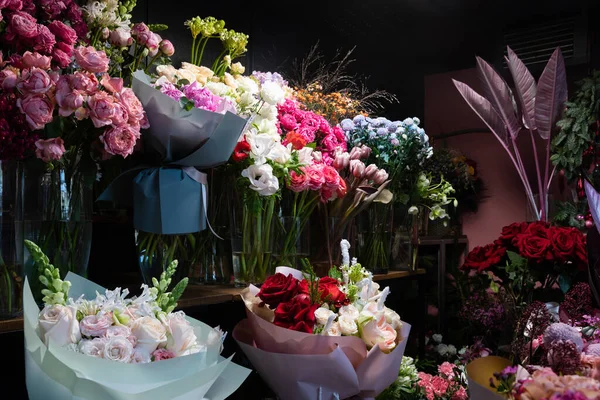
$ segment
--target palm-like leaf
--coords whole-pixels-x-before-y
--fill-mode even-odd
[[[532,130],[532,131],[536,129],[535,113],[535,99],[537,91],[537,86],[535,80],[526,66],[518,57],[510,47],[508,47],[508,56],[506,60],[515,85],[515,92],[522,114],[524,122],[527,128]]]
[[[567,100],[568,95],[567,91],[566,72],[564,61],[560,48],[557,48],[552,55],[538,82],[537,94],[535,102],[535,115],[536,125],[540,136],[544,139],[549,139],[558,119],[561,115],[563,110],[564,104]]]

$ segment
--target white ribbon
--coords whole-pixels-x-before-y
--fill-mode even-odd
[[[192,179],[200,183],[201,185],[203,205],[204,213],[207,225],[211,232],[219,239],[225,240],[217,234],[213,229],[210,223],[208,216],[207,208],[208,200],[208,187],[207,174],[200,171],[193,167],[183,167],[182,170]]]

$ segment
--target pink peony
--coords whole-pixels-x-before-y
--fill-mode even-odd
[[[16,11],[11,15],[9,25],[11,32],[21,37],[30,39],[34,37],[38,34],[38,26],[35,18],[28,14],[24,12],[20,11]]]
[[[336,126],[332,128],[332,134],[336,137],[337,141],[341,143],[346,141],[346,136],[344,132],[339,126]]]
[[[333,131],[331,126],[327,120],[324,117],[320,116],[319,115],[319,120],[320,122],[319,127],[319,131],[322,132],[325,136],[331,134]]]
[[[125,158],[133,152],[136,142],[139,137],[139,132],[134,131],[131,126],[125,125],[118,126],[109,128],[100,138],[101,141],[104,145],[104,150],[111,155],[119,155]]]
[[[50,69],[51,58],[47,56],[44,56],[38,53],[33,53],[27,50],[23,55],[22,59],[23,67],[26,68],[34,68],[32,67],[39,68],[45,70]]]
[[[175,100],[178,101],[183,97],[185,97],[184,93],[179,90],[175,85],[169,82],[165,82],[160,85],[160,86],[159,90],[166,95]]]
[[[10,91],[16,87],[18,79],[16,72],[12,69],[6,68],[0,72],[0,87],[6,91]]]
[[[279,117],[279,121],[282,127],[287,131],[291,131],[296,129],[297,124],[295,118],[290,114],[284,114]]]
[[[311,126],[309,125],[300,125],[297,130],[296,132],[303,137],[306,142],[309,143],[314,142],[315,138],[315,132]]]
[[[449,385],[449,382],[445,379],[441,377],[437,376],[436,376],[431,379],[431,385],[433,389],[434,394],[439,397],[443,397],[446,393],[448,389]]]
[[[38,25],[36,35],[34,38],[33,50],[47,54],[51,54],[56,44],[56,40],[54,35],[46,26],[42,25]]]
[[[22,98],[17,99],[17,105],[21,111],[26,116],[26,120],[31,129],[34,130],[42,129],[47,124],[52,121],[53,105],[47,97],[38,95],[28,95]]]
[[[158,361],[174,358],[176,357],[175,352],[164,349],[158,349],[154,351],[153,351],[151,355],[152,357],[152,361]]]
[[[131,34],[135,36],[140,35],[138,34],[150,32],[150,30],[148,26],[146,24],[142,23],[137,23],[135,24],[134,24],[131,30]]]
[[[80,330],[82,335],[90,337],[100,337],[105,335],[108,328],[112,326],[113,322],[113,317],[111,313],[102,313],[104,314],[89,315],[84,317],[80,322]]]
[[[168,40],[162,40],[160,43],[159,48],[161,52],[162,53],[166,56],[169,57],[173,56],[175,51],[173,44]]]
[[[80,46],[75,49],[75,59],[79,66],[88,72],[99,73],[107,72],[109,64],[109,60],[104,51],[97,51],[91,46],[83,47],[85,46]]]
[[[311,112],[309,112],[305,114],[304,118],[301,122],[300,124],[300,128],[304,128],[310,134],[314,134],[319,130],[321,123],[321,119],[320,121],[319,116]]]
[[[291,190],[295,192],[301,192],[309,188],[309,181],[305,173],[297,173],[294,171],[290,171],[290,180],[287,186]]]
[[[339,147],[339,144],[337,138],[332,134],[325,137],[324,138],[321,143],[322,148],[326,151],[332,153]]]
[[[74,29],[60,21],[56,20],[48,25],[49,30],[54,34],[57,39],[70,45],[74,45],[77,40],[77,34]]]
[[[119,93],[122,91],[123,87],[123,79],[121,78],[111,78],[108,74],[104,74],[101,79],[100,83],[108,92],[113,93]]]
[[[63,138],[57,138],[43,140],[39,140],[35,142],[36,150],[36,157],[40,159],[45,162],[56,161],[60,160],[65,151]]]
[[[18,83],[17,82],[17,87],[22,93],[27,94],[45,94],[53,87],[53,83],[50,77],[47,72],[41,69],[37,68],[31,68],[31,69],[23,71]]]
[[[320,190],[324,183],[325,183],[325,179],[323,174],[322,165],[310,165],[312,166],[302,167],[308,179],[309,183],[309,190]]]
[[[104,126],[112,125],[112,118],[114,117],[115,109],[114,104],[115,100],[113,96],[105,92],[101,91],[92,95],[88,101],[88,106],[90,110],[90,116],[95,127],[98,128]]]
[[[112,31],[109,36],[110,37],[110,41],[113,45],[121,47],[125,47],[129,46],[133,43],[133,39],[131,35],[131,31],[128,29],[120,27]]]

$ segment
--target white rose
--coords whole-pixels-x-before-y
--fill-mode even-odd
[[[448,346],[444,344],[440,344],[436,347],[436,351],[442,356],[445,356],[447,353],[448,355],[449,350]]]
[[[326,308],[322,307],[319,307],[315,312],[315,316],[317,324],[323,326],[327,324],[328,320],[331,315],[334,315],[334,312]]]
[[[273,174],[273,170],[270,164],[263,164],[261,165],[252,165],[242,171],[241,175],[249,179],[250,181],[250,188],[262,196],[269,196],[275,194],[279,189],[279,181]]]
[[[185,62],[182,62],[182,67],[179,71],[185,70],[193,73],[195,77],[190,82],[190,83],[195,80],[202,84],[206,84],[209,79],[213,77],[214,73],[211,69],[203,66],[197,66],[193,64]]]
[[[377,345],[378,345],[383,352],[388,352],[395,348],[396,344],[397,333],[390,324],[387,323],[384,315],[377,319],[372,318],[362,325],[361,334],[363,340],[369,349]]]
[[[440,334],[433,334],[432,337],[433,341],[437,343],[441,343],[443,339],[443,336]]]
[[[78,343],[81,339],[81,334],[79,324],[76,318],[77,310],[75,306],[52,305],[48,305],[40,312],[39,319],[40,334],[44,344],[48,345],[51,339],[54,344],[62,347],[72,343]]]
[[[285,93],[283,89],[275,82],[271,81],[268,81],[262,84],[260,93],[263,100],[267,103],[271,105],[275,105],[282,104],[285,100]]]
[[[277,141],[275,145],[271,150],[267,156],[267,158],[279,164],[285,165],[286,163],[290,161],[291,157],[292,144],[291,143],[286,146]]]
[[[338,321],[342,335],[348,336],[355,335],[358,333],[358,327],[355,320],[346,316],[339,316]]]
[[[139,318],[132,323],[131,328],[132,334],[137,337],[137,343],[136,347],[144,349],[150,354],[160,346],[162,346],[167,343],[166,329],[160,321],[152,317],[145,316],[140,318]]]
[[[101,358],[103,357],[104,350],[105,346],[109,339],[103,338],[95,338],[91,340],[81,340],[78,345],[78,351],[86,355]]]
[[[248,133],[246,136],[246,140],[250,146],[250,150],[254,164],[258,165],[266,163],[267,157],[273,148],[278,142],[268,135],[256,134],[252,133]]]
[[[194,72],[186,69],[180,69],[176,71],[175,77],[177,81],[182,80],[186,80],[190,83],[192,83],[196,80],[196,76]]]
[[[170,313],[165,321],[168,333],[167,336],[167,342],[166,349],[174,352],[178,356],[189,354],[189,352],[193,347],[197,346],[197,338],[191,325],[184,317],[183,313]]]
[[[133,346],[130,341],[126,338],[121,336],[116,336],[107,340],[104,347],[103,352],[103,358],[108,360],[126,363],[130,363],[133,353]]]
[[[386,307],[384,309],[384,314],[387,322],[398,332],[399,332],[402,327],[402,323],[399,314],[393,310],[390,309]]]
[[[448,345],[448,354],[452,356],[456,355],[457,354],[457,350],[455,346],[453,345]]]
[[[156,71],[160,77],[156,84],[159,85],[159,81],[163,78],[169,82],[174,83],[176,83],[177,79],[176,75],[178,71],[171,65],[160,65],[156,67]]]
[[[141,348],[134,348],[133,353],[131,357],[131,363],[138,364],[150,363],[151,361],[151,355],[145,349]]]
[[[344,316],[349,318],[353,320],[357,320],[359,316],[359,311],[354,305],[350,304],[346,306],[342,306],[339,310],[338,314],[341,316]]]
[[[240,76],[236,76],[237,84],[238,82],[238,89],[244,92],[247,92],[251,94],[257,94],[259,91],[259,87],[257,82],[253,79],[249,77],[238,75]]]
[[[337,322],[333,322],[327,331],[325,332],[324,333],[325,336],[341,336],[342,334],[340,324]]]
[[[277,107],[268,104],[264,104],[260,109],[258,114],[263,118],[275,122],[277,121],[278,113]]]
[[[322,153],[319,151],[313,151],[312,154],[314,161],[318,163],[322,161]]]
[[[312,164],[313,160],[312,154],[313,150],[312,148],[308,147],[303,147],[303,148],[297,151],[299,164],[308,165]]]

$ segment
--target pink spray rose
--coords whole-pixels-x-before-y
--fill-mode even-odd
[[[119,155],[125,158],[129,155],[132,154],[137,140],[139,136],[139,132],[134,131],[129,125],[122,125],[110,128],[99,138],[104,145],[104,149],[108,154],[115,155]]]
[[[83,92],[87,94],[93,94],[97,92],[99,83],[97,79],[94,74],[90,73],[80,72],[78,71],[73,74],[69,76],[69,81],[72,88],[79,91]]]
[[[56,20],[48,25],[49,30],[54,34],[57,39],[66,43],[70,45],[74,45],[77,40],[77,35],[74,29],[60,21]]]
[[[174,47],[171,41],[167,40],[162,40],[160,43],[159,47],[162,54],[163,53],[165,56],[169,57],[173,56],[173,55],[175,51]]]
[[[80,46],[76,48],[74,53],[76,62],[85,70],[89,72],[98,73],[102,73],[108,71],[109,60],[104,51],[97,51],[91,46],[83,47],[85,46]]]
[[[95,127],[98,128],[104,126],[111,125],[115,110],[114,104],[115,98],[106,92],[100,91],[91,96],[88,101],[88,106],[90,110],[90,116]]]
[[[322,170],[325,182],[325,186],[329,189],[335,191],[339,188],[340,176],[337,170],[333,167],[328,165],[324,165]]]
[[[161,348],[156,350],[152,352],[152,359],[153,361],[157,361],[169,359],[174,358],[176,357],[175,353],[172,351]]]
[[[295,192],[301,192],[308,189],[309,183],[306,173],[297,173],[294,171],[290,171],[290,181],[288,185],[289,189]]]
[[[58,43],[54,49],[52,53],[52,61],[60,68],[65,68],[71,63],[72,59],[70,58],[73,56],[61,48],[61,46],[69,46],[64,43]],[[70,50],[72,53],[72,48]]]
[[[36,150],[36,157],[40,159],[45,162],[55,161],[59,161],[65,151],[63,138],[57,138],[44,140],[40,139],[35,142]]]
[[[104,74],[101,79],[100,83],[105,89],[111,93],[119,93],[122,91],[123,87],[123,82],[122,78],[111,78],[108,74]]]
[[[0,72],[0,87],[6,91],[10,91],[16,87],[18,79],[16,72],[12,69],[6,68]]]
[[[28,14],[24,12],[20,11],[16,11],[11,15],[9,25],[11,32],[21,37],[26,38],[32,38],[36,36],[37,32],[37,23],[35,18]]]
[[[22,61],[24,68],[32,68],[34,67],[46,70],[50,69],[51,58],[47,56],[44,56],[38,53],[34,53],[27,51],[23,54]]]
[[[21,111],[26,116],[26,120],[31,129],[34,130],[42,129],[48,123],[52,121],[53,105],[47,97],[38,95],[28,95],[23,98],[17,99],[17,105]]]
[[[144,118],[145,115],[143,107],[140,101],[135,94],[132,89],[128,88],[124,88],[118,95],[117,97],[127,111],[130,117],[130,122],[141,122]]]
[[[62,74],[57,83],[57,89],[55,94],[55,98],[59,108],[59,115],[66,117],[71,115],[72,113],[83,105],[84,99],[83,95],[78,91],[71,88],[68,76]]]
[[[309,186],[310,190],[320,190],[324,183],[325,183],[325,179],[323,174],[322,165],[311,165],[313,166],[304,167],[304,171],[309,181]]]
[[[113,45],[121,47],[125,47],[129,46],[133,43],[133,39],[131,35],[131,31],[128,29],[120,27],[110,32],[110,41]]]
[[[55,36],[49,29],[49,28],[43,25],[37,25],[37,32],[34,38],[33,50],[48,54],[52,53],[53,49],[56,44],[56,40]]]
[[[104,314],[89,315],[84,317],[80,322],[80,328],[82,335],[90,337],[97,337],[104,336],[107,330],[113,323],[113,319],[112,314],[108,313],[102,313]]]
[[[50,77],[47,72],[41,69],[37,68],[31,68],[31,69],[23,71],[18,83],[17,84],[18,89],[25,94],[44,94],[48,92],[52,87],[53,83]]]

